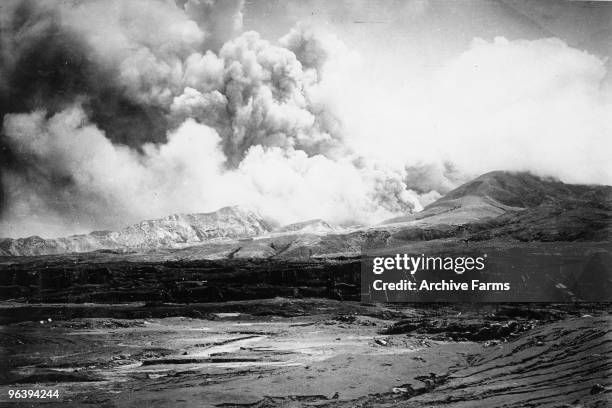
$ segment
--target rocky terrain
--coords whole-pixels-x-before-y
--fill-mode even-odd
[[[59,399],[45,401],[46,406],[77,407],[295,407],[314,406],[337,407],[468,407],[496,406],[517,407],[606,407],[612,392],[610,351],[612,319],[606,305],[498,306],[478,305],[387,307],[318,299],[280,299],[150,307],[142,305],[68,305],[40,308],[31,305],[28,319],[16,312],[14,323],[3,325],[0,335],[4,349],[0,401],[16,407],[31,406],[32,401],[8,401],[7,389],[59,389]],[[4,304],[2,311],[14,310],[12,305]]]
[[[315,255],[361,254],[363,248],[390,245],[399,235],[403,241],[426,241],[443,238],[459,238],[465,240],[484,240],[500,238],[516,241],[605,241],[610,239],[612,212],[612,187],[602,186],[568,185],[558,181],[542,179],[527,173],[491,172],[459,187],[428,206],[421,212],[388,220],[378,225],[366,227],[340,227],[331,225],[323,220],[312,220],[279,227],[265,220],[255,212],[238,207],[226,207],[214,213],[174,215],[161,219],[144,221],[115,232],[105,231],[54,239],[35,237],[0,240],[0,256],[28,256],[107,250],[144,252],[200,246],[201,258],[235,257],[252,258],[279,257],[283,251],[285,257],[309,257]]]
[[[523,241],[606,241],[610,239],[612,226],[612,187],[602,186],[571,185],[552,180],[543,179],[527,173],[492,172],[483,175],[459,187],[433,203],[419,213],[389,220],[385,224],[399,224],[435,226],[440,225],[461,225],[465,228],[452,230],[451,236],[461,231],[467,239],[485,240],[495,237],[500,237]]]
[[[174,302],[258,299],[277,296],[318,296],[336,299],[359,299],[360,259],[362,254],[397,253],[461,255],[467,253],[488,253],[487,273],[502,277],[520,289],[512,300],[567,301],[610,301],[612,290],[612,252],[610,242],[612,211],[612,188],[603,186],[579,186],[541,179],[531,175],[495,172],[484,175],[456,189],[418,213],[369,227],[339,228],[319,219],[275,228],[253,212],[234,207],[224,208],[215,213],[177,216],[141,223],[117,232],[97,233],[54,240],[39,240],[39,246],[29,243],[30,238],[3,241],[4,254],[32,254],[76,248],[73,252],[54,255],[0,256],[0,299],[52,302],[122,302],[127,301]],[[551,287],[546,298],[540,297],[544,287]],[[92,252],[78,251],[89,247],[102,249]]]
[[[44,402],[50,406],[151,407],[483,407],[607,407],[612,392],[610,351],[611,341],[612,247],[611,242],[612,188],[603,186],[574,186],[529,175],[492,172],[467,183],[420,211],[370,227],[340,227],[319,219],[278,227],[251,211],[231,206],[209,214],[177,215],[136,224],[116,232],[101,232],[56,239],[5,239],[0,242],[0,403],[32,407],[32,401],[7,400],[8,389],[59,389],[61,398]],[[512,279],[521,289],[511,303],[500,303],[498,298],[471,298],[468,303],[360,304],[361,255],[400,253],[457,255],[488,253],[487,272]]]
[[[272,229],[270,225],[251,211],[236,207],[226,207],[212,213],[190,214],[175,214],[162,219],[144,221],[127,227],[119,231],[97,231],[84,235],[76,235],[63,238],[51,239],[46,239],[36,236],[18,239],[5,239],[0,242],[3,254],[16,256],[54,254],[77,252],[88,252],[101,249],[143,250],[175,246],[179,244],[194,244],[220,238],[245,238],[259,235]]]

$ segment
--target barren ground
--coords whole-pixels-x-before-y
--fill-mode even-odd
[[[612,389],[610,352],[612,319],[609,306],[576,307],[572,306],[437,306],[388,308],[322,299],[276,299],[203,304],[146,306],[142,304],[104,305],[28,305],[26,311],[38,321],[23,320],[23,304],[4,303],[0,312],[6,319],[0,333],[4,347],[1,403],[7,404],[7,389],[59,388],[61,398],[44,402],[50,406],[153,407],[223,407],[376,406],[459,407],[504,406],[608,406]],[[30,406],[37,403],[11,400],[10,406]]]

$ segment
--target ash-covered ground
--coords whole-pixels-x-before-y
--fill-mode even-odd
[[[359,260],[351,258],[300,260],[250,260],[180,261],[149,258],[141,262],[118,259],[125,255],[97,253],[78,255],[4,259],[1,275],[23,289],[19,299],[10,299],[5,292],[0,309],[2,356],[2,403],[8,403],[8,389],[59,389],[60,399],[45,401],[50,406],[153,407],[251,407],[354,406],[389,407],[574,406],[605,407],[610,399],[612,362],[610,356],[612,319],[610,303],[522,304],[367,304],[359,302]],[[11,406],[31,406],[32,401],[11,402]]]
[[[317,220],[272,230],[253,214],[232,208],[214,213],[147,221],[122,230],[49,240],[32,238],[0,241],[0,314],[2,354],[2,403],[9,403],[8,389],[59,389],[59,398],[45,401],[49,406],[154,407],[400,407],[608,407],[612,390],[611,331],[612,255],[609,236],[612,201],[609,187],[567,185],[523,175],[494,172],[481,177],[453,191],[418,214],[370,227],[338,228]],[[491,303],[496,297],[473,297],[470,303],[371,304],[361,302],[361,252],[365,247],[381,253],[440,254],[488,253],[487,273],[513,278],[513,282],[526,282],[519,293],[532,303]],[[11,406],[32,406],[32,400],[10,401]],[[538,296],[539,292],[557,300],[553,304]]]
[[[612,319],[608,305],[431,305],[386,307],[326,299],[273,299],[185,305],[107,304],[78,304],[20,305],[2,304],[3,382],[2,402],[7,403],[8,388],[59,388],[60,399],[48,401],[49,406],[152,407],[295,407],[308,406],[353,407],[405,407],[559,406],[606,407],[612,390],[610,350]],[[13,402],[11,406],[31,406],[32,402]]]

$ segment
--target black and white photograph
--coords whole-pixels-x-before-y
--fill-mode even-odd
[[[612,1],[535,0],[1,0],[0,5],[0,407],[202,408],[396,407],[435,408],[604,408],[612,405]]]

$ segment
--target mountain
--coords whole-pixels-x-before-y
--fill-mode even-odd
[[[303,233],[322,234],[334,232],[336,229],[331,225],[325,221],[320,219],[315,219],[302,222],[290,224],[285,226],[280,227],[274,230],[274,232],[281,233]]]
[[[320,219],[311,220],[274,228],[256,213],[239,207],[226,207],[211,213],[175,215],[160,219],[140,222],[116,232],[102,231],[56,239],[45,239],[38,237],[0,240],[0,255],[10,256],[55,254],[101,250],[146,252],[172,250],[173,256],[196,259],[251,258],[268,258],[301,259],[315,257],[351,256],[359,255],[364,248],[383,248],[421,243],[436,245],[437,241],[453,239],[459,242],[480,242],[496,239],[525,242],[582,241],[609,241],[612,229],[612,186],[571,185],[525,173],[495,172],[485,174],[453,190],[418,213],[388,220],[379,225],[344,229],[335,227]]]
[[[491,282],[509,282],[515,290],[503,299],[487,292],[452,299],[472,302],[507,301],[538,301],[573,302],[577,300],[607,303],[612,286],[612,187],[570,185],[521,173],[492,172],[481,176],[455,189],[419,213],[379,225],[338,228],[318,219],[274,228],[256,213],[237,207],[227,207],[213,213],[176,215],[135,224],[115,232],[101,231],[83,235],[54,239],[30,238],[0,240],[0,279],[0,299],[27,299],[33,302],[212,302],[286,296],[323,297],[330,296],[342,299],[359,299],[363,256],[387,256],[404,253],[457,258],[476,255],[486,257],[486,275]],[[62,253],[54,256],[26,256]],[[460,275],[471,280],[474,275]]]
[[[499,209],[501,213],[495,217],[484,217],[474,221],[467,227],[472,239],[481,240],[503,237],[525,242],[536,241],[605,241],[610,239],[612,224],[612,187],[606,186],[565,184],[557,180],[542,178],[526,173],[491,172],[459,187],[428,207],[429,211],[438,208],[461,205],[469,207],[467,203],[480,201],[481,208],[487,205]]]
[[[386,220],[383,224],[397,224],[405,223],[416,226],[439,225],[463,225],[503,216],[537,208],[544,205],[541,209],[556,207],[562,208],[570,203],[577,203],[581,202],[588,207],[600,207],[612,201],[612,187],[604,186],[578,185],[566,184],[556,180],[543,178],[524,172],[513,172],[494,171],[485,174],[460,186],[426,207],[423,211],[418,213]],[[545,218],[553,213],[544,210],[541,215]]]
[[[238,207],[225,207],[215,212],[192,214],[178,214],[159,219],[143,221],[115,232],[111,231],[97,231],[89,234],[69,236],[64,238],[46,239],[37,236],[15,239],[3,239],[0,243],[0,254],[7,255],[31,255],[56,254],[70,252],[86,252],[103,249],[110,250],[144,250],[178,246],[205,242],[218,238],[240,239],[256,236],[272,230],[272,226],[254,212]]]

